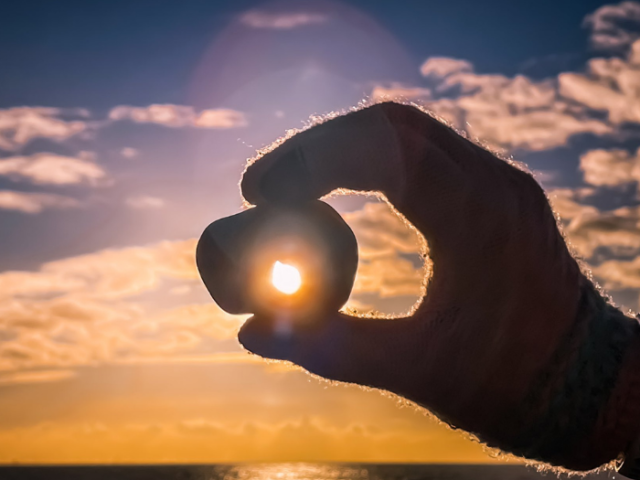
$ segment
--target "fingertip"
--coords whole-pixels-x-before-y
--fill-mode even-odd
[[[301,148],[290,148],[281,152],[276,150],[266,155],[247,168],[241,181],[241,190],[244,197],[247,201],[256,204],[262,201],[277,202],[304,200],[314,198],[312,188],[312,176],[308,169]]]
[[[264,318],[259,318],[252,316],[243,324],[238,333],[238,340],[245,349],[254,354],[267,358],[281,360],[290,360],[292,355],[292,351],[294,344],[294,339],[290,328],[286,328],[279,327],[273,320]]]
[[[259,183],[260,175],[258,162],[254,162],[247,167],[244,172],[240,181],[240,190],[243,197],[246,201],[254,205],[256,205],[262,201],[259,189]]]
[[[250,352],[266,358],[290,361],[301,366],[311,372],[333,379],[339,372],[334,372],[336,365],[344,356],[349,354],[349,346],[353,332],[351,322],[355,318],[337,313],[313,320],[305,319],[280,319],[258,316],[252,316],[243,325],[238,333],[238,339],[244,348]]]
[[[240,343],[244,348],[252,353],[260,355],[261,345],[265,342],[267,335],[264,325],[256,320],[255,316],[251,316],[241,327],[238,333],[238,339]]]
[[[264,173],[259,183],[259,188],[260,192],[264,198],[270,201],[302,200],[309,197],[310,190],[312,179],[304,158],[304,154],[300,148],[295,148],[281,155]]]

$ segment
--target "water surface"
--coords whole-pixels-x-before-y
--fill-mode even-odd
[[[185,465],[121,466],[38,466],[0,467],[0,480],[28,479],[39,480],[78,480],[82,479],[101,480],[113,479],[124,480],[303,480],[541,480],[555,480],[559,477],[552,473],[541,474],[530,468],[522,466],[456,465],[345,464],[295,463],[272,464]],[[625,480],[614,472],[607,472],[586,477],[587,480]]]

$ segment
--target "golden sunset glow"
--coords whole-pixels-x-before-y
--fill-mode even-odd
[[[285,294],[290,295],[298,291],[302,283],[301,275],[297,268],[279,261],[276,261],[272,270],[272,282],[276,289]]]

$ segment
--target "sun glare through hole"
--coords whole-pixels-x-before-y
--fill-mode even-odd
[[[275,288],[285,294],[290,295],[296,292],[300,288],[302,281],[299,271],[293,266],[276,261],[272,270],[272,282]]]

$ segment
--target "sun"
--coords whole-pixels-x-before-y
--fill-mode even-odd
[[[299,271],[293,266],[276,261],[272,270],[272,282],[275,288],[285,294],[290,295],[296,292],[300,288],[302,281]]]

